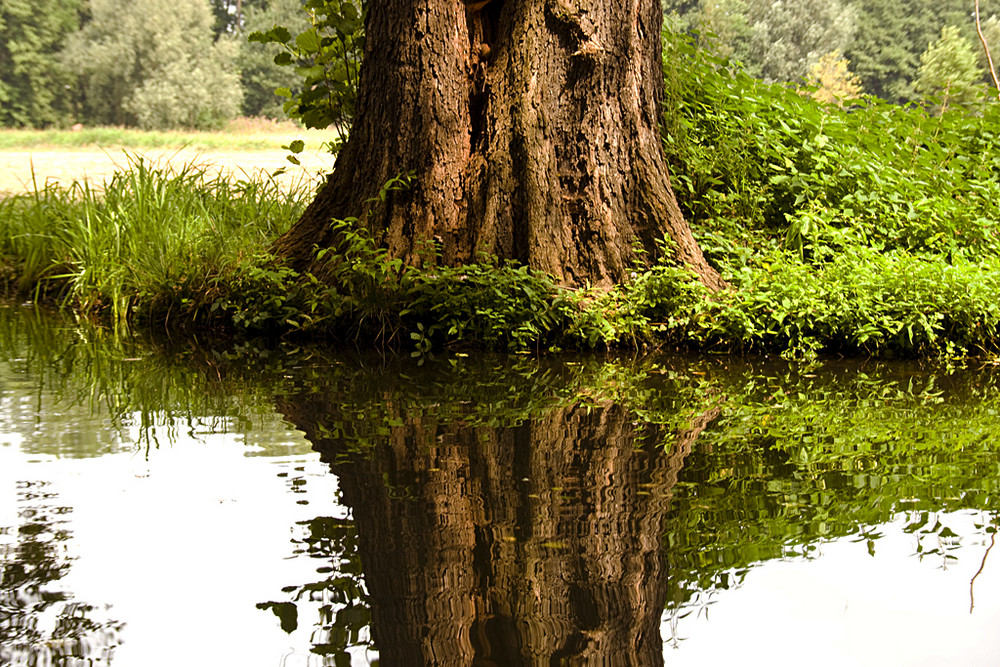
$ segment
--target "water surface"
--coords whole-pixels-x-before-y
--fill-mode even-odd
[[[166,664],[317,665],[730,664],[736,661],[846,665],[995,664],[1000,651],[1000,576],[996,559],[999,394],[992,366],[950,367],[829,361],[809,368],[756,360],[669,357],[532,359],[474,355],[412,360],[258,344],[219,350],[121,340],[25,308],[2,308],[0,317],[0,663],[162,665]]]

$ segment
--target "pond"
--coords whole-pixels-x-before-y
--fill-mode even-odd
[[[1000,507],[1000,391],[994,366],[838,361],[796,366],[769,360],[661,355],[522,357],[454,354],[414,359],[258,343],[218,348],[116,337],[25,307],[0,308],[0,665],[190,665],[715,665],[745,663],[832,665],[996,665],[1000,656],[1000,550],[993,550]]]

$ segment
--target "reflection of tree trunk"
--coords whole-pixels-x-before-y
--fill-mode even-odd
[[[652,426],[638,426],[631,412],[609,402],[595,407],[575,406],[558,409],[530,423],[511,428],[443,425],[413,417],[378,442],[369,456],[351,455],[344,445],[352,438],[317,440],[311,422],[320,414],[303,405],[287,406],[290,419],[306,432],[339,476],[344,501],[353,509],[373,618],[373,631],[383,665],[553,664],[662,664],[659,624],[667,593],[666,562],[660,539],[672,489],[693,441],[718,412],[703,414],[691,428],[673,437]],[[677,438],[670,451],[663,451],[664,439]]]

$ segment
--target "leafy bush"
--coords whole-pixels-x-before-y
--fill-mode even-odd
[[[364,39],[364,22],[365,2],[361,0],[309,0],[303,4],[311,25],[294,35],[287,26],[277,25],[268,30],[252,32],[248,38],[251,43],[276,44],[283,49],[273,58],[276,65],[294,67],[303,84],[296,89],[279,87],[275,92],[286,99],[283,110],[291,118],[299,120],[308,128],[325,128],[333,125],[342,137],[347,135],[353,119]]]
[[[918,108],[895,106],[869,98],[844,111],[818,103],[790,88],[764,84],[747,76],[731,63],[697,50],[681,36],[667,38],[665,128],[664,140],[678,198],[711,260],[731,271],[753,262],[744,247],[766,252],[787,242],[803,251],[817,244],[810,234],[821,229],[830,236],[875,247],[950,256],[959,253],[972,257],[998,253],[996,221],[1000,219],[1000,154],[996,129],[1000,107],[991,104],[979,117],[955,111],[934,118]],[[810,229],[805,214],[818,225]]]
[[[238,75],[230,65],[238,47],[232,42],[223,38],[213,46],[204,61],[177,60],[166,64],[137,88],[125,105],[126,110],[133,114],[138,127],[146,129],[172,129],[176,128],[221,129],[227,121],[236,117],[241,109],[242,97]]]

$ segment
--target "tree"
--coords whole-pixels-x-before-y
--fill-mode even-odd
[[[741,60],[746,57],[750,30],[747,15],[747,3],[743,0],[705,0],[694,13],[697,29],[699,33],[699,46],[709,49],[724,57],[735,57]]]
[[[684,22],[699,33],[699,44],[726,57],[733,57],[744,65],[751,75],[771,81],[799,81],[807,76],[810,67],[816,63],[821,54],[843,49],[849,44],[855,29],[856,11],[852,5],[836,0],[784,0],[778,3],[767,0],[702,0],[694,4],[677,0],[668,0],[665,4],[666,10],[678,12]]]
[[[853,99],[859,97],[862,91],[861,83],[858,77],[849,71],[849,61],[838,51],[822,55],[811,69],[806,84],[816,89],[811,93],[813,98],[825,103],[843,105],[844,100]]]
[[[244,115],[283,118],[282,104],[284,100],[275,94],[276,88],[287,88],[294,91],[301,85],[301,78],[291,70],[274,63],[274,56],[281,51],[272,46],[243,39],[238,60],[244,94],[242,111]],[[284,26],[297,35],[307,29],[310,24],[299,0],[273,0],[264,8],[244,3],[244,15],[243,32],[266,31],[277,25]]]
[[[85,122],[158,128],[186,127],[211,128],[238,114],[241,98],[238,75],[233,64],[237,48],[235,41],[223,38],[213,43],[212,20],[206,0],[91,0],[92,21],[68,40],[63,59],[80,77],[80,103]]]
[[[982,29],[985,40],[994,61],[994,67],[998,64],[997,60],[1000,55],[1000,17],[993,15],[982,21]],[[981,69],[985,72],[989,73],[989,63],[987,57],[986,50],[978,46],[977,51],[978,62]]]
[[[241,31],[244,21],[244,12],[249,0],[210,0],[210,7],[213,19],[213,33],[216,39],[227,34],[235,34]]]
[[[936,98],[939,104],[938,109],[942,113],[952,105],[971,107],[981,100],[984,90],[982,82],[983,73],[978,64],[976,54],[971,44],[955,26],[947,26],[941,30],[941,38],[930,44],[920,58],[921,64],[915,86],[917,92],[927,98]]]
[[[457,0],[370,0],[356,121],[333,172],[299,222],[275,244],[278,254],[300,268],[317,268],[314,249],[337,245],[330,221],[354,217],[396,258],[415,265],[426,259],[427,242],[437,242],[441,261],[453,265],[475,259],[479,252],[516,260],[557,277],[566,284],[608,286],[624,279],[637,261],[661,255],[661,238],[669,237],[667,253],[690,266],[709,286],[722,287],[720,275],[706,263],[677,206],[666,170],[659,130],[662,73],[660,31],[662,15],[660,0],[634,0],[624,4],[607,0],[492,0],[480,10],[467,9]],[[379,195],[384,185],[403,176],[410,187]]]
[[[935,40],[944,25],[959,26],[966,37],[970,39],[976,34],[971,20],[972,4],[967,0],[910,0],[906,3],[895,0],[867,0],[856,4],[858,15],[857,29],[853,41],[844,51],[854,70],[864,83],[866,92],[895,103],[903,103],[915,100],[918,96],[913,86],[918,75],[921,53],[927,44]]]
[[[856,11],[852,5],[842,3],[838,0],[785,0],[781,2],[766,0],[749,0],[748,5],[748,19],[752,28],[748,53],[745,60],[751,73],[769,81],[800,81],[806,77],[811,66],[817,62],[822,54],[844,49],[850,42],[856,27]]]
[[[0,126],[43,126],[65,121],[69,114],[69,97],[66,88],[73,80],[70,74],[61,67],[57,55],[66,36],[78,28],[83,7],[81,0],[4,0],[0,5]]]

